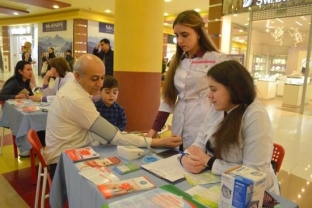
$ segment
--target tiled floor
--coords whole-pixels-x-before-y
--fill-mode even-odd
[[[283,162],[282,169],[278,175],[279,180],[281,184],[281,195],[297,203],[302,208],[312,208],[312,151],[309,150],[312,148],[312,116],[302,115],[295,113],[299,109],[286,109],[281,107],[281,98],[275,98],[274,100],[262,101],[266,106],[272,121],[275,131],[275,142],[282,145],[286,149],[286,154]],[[30,179],[29,158],[17,159],[13,158],[13,150],[10,139],[7,135],[5,141],[5,145],[3,149],[3,153],[0,157],[0,207],[10,208],[11,207],[32,207],[35,190],[35,186],[31,184]],[[10,75],[7,73],[5,74],[0,74],[0,80],[6,80]],[[43,82],[40,76],[37,81],[39,85]],[[9,134],[8,130],[5,134]]]

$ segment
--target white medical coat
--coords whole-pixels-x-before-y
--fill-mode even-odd
[[[168,104],[161,100],[159,111],[173,113],[172,128],[172,133],[181,136],[183,139],[183,147],[184,149],[191,145],[194,141],[202,123],[209,110],[210,102],[207,96],[209,89],[207,73],[210,68],[216,64],[226,60],[226,55],[221,53],[213,52],[206,52],[202,57],[198,57],[191,59],[184,58],[181,62],[176,70],[174,78],[174,83],[178,93],[178,99],[174,107],[171,108]]]

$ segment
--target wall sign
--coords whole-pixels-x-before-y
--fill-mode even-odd
[[[257,0],[256,3],[257,7],[258,6],[266,4],[272,4],[276,3],[287,2],[291,0]]]
[[[43,23],[43,32],[65,31],[67,30],[67,22],[65,19],[64,21],[60,21],[52,22]]]
[[[114,25],[112,24],[105,23],[99,22],[99,32],[101,33],[105,33],[114,34]]]

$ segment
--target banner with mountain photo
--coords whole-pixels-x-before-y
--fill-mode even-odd
[[[48,48],[51,47],[54,49],[55,56],[58,57],[65,57],[66,50],[73,50],[73,20],[62,20],[64,21],[59,21],[46,23],[38,24],[38,67],[42,66],[42,58],[41,60],[42,55],[48,56]],[[49,29],[47,29],[47,24],[49,27]],[[62,28],[57,29],[58,26]],[[53,25],[53,31],[51,28]]]

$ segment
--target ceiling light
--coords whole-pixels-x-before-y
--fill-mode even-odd
[[[244,30],[240,29],[241,30],[237,30],[240,32],[244,32]]]
[[[67,3],[57,0],[14,0],[15,4],[16,3],[20,2],[18,3],[28,4],[34,6],[50,9],[56,9],[68,7],[71,7],[71,4]]]
[[[164,24],[165,26],[169,26],[170,24],[165,22]]]
[[[166,2],[171,2],[171,0],[163,0]]]
[[[29,12],[29,11],[21,9],[11,7],[3,6],[0,5],[0,13],[6,14],[9,15],[15,15],[24,14],[28,14]]]
[[[284,23],[284,21],[280,20],[282,19],[276,18],[276,20],[282,23]]]
[[[166,12],[165,11],[164,16],[168,16],[169,14]]]
[[[111,13],[111,10],[107,9],[106,11],[105,9],[105,13]]]
[[[299,22],[297,21],[296,21],[295,22],[295,23],[301,26],[303,25]]]
[[[250,24],[248,23],[243,24],[246,25],[246,26]]]
[[[197,8],[195,10],[196,12],[200,12],[202,10]]]

